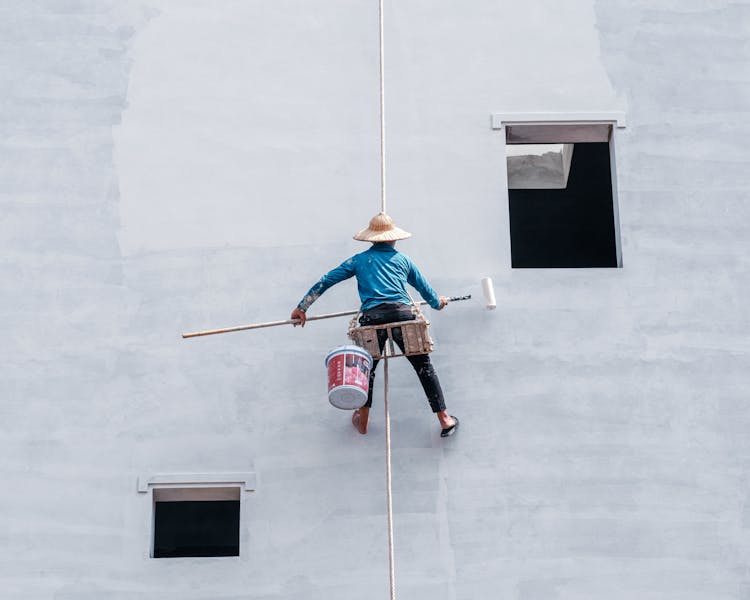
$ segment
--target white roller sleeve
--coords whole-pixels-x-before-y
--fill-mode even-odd
[[[492,281],[490,277],[486,277],[481,280],[484,298],[485,300],[487,310],[492,310],[496,309],[496,301]]]

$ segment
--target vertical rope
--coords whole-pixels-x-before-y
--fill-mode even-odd
[[[383,355],[384,369],[384,394],[386,449],[386,479],[387,501],[388,531],[389,566],[390,586],[390,600],[395,600],[395,565],[393,533],[392,484],[391,458],[390,421],[388,397],[388,369],[387,346],[386,351]],[[384,23],[383,12],[384,0],[379,0],[379,73],[380,95],[380,162],[381,196],[381,212],[386,213],[386,182],[385,159],[385,92],[384,69]],[[393,355],[392,339],[388,340]]]
[[[384,0],[379,0],[379,67],[380,89],[380,164],[381,186],[381,212],[386,212],[386,184],[385,161],[385,93],[384,70],[384,27],[383,10]]]
[[[391,463],[390,423],[388,397],[388,359],[385,352],[383,356],[384,368],[384,393],[385,415],[386,453],[386,476],[387,498],[388,532],[389,562],[390,588],[390,599],[395,600],[395,565],[393,535],[392,485]]]

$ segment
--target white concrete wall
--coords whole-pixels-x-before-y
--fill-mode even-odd
[[[182,341],[180,331],[284,318],[317,276],[362,247],[349,238],[378,210],[377,3],[358,0],[215,2],[6,1],[1,9],[0,182],[4,343],[2,347],[0,546],[0,596],[11,599],[164,598],[383,598],[388,593],[382,417],[376,410],[369,435],[361,438],[325,399],[324,352],[344,341],[345,320]],[[747,205],[747,40],[750,6],[726,1],[429,2],[410,0],[386,3],[389,212],[415,236],[400,244],[443,294],[478,292],[481,274],[495,278],[499,308],[493,315],[468,302],[433,315],[437,366],[451,411],[463,420],[460,435],[443,441],[407,364],[393,364],[394,504],[399,597],[441,599],[741,599],[750,592],[747,375],[749,347]],[[629,120],[616,145],[624,269],[511,271],[502,136],[489,128],[490,112],[623,111]],[[139,473],[250,471],[257,473],[257,490],[243,496],[242,552],[240,558],[149,560],[149,497],[135,491]],[[311,313],[356,307],[355,285],[348,281],[322,297]]]

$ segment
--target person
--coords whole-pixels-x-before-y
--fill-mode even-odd
[[[416,288],[431,307],[440,311],[449,303],[446,297],[438,296],[409,257],[395,250],[396,241],[408,238],[411,234],[395,226],[393,220],[384,211],[369,220],[369,227],[355,234],[354,239],[373,243],[369,249],[351,257],[324,275],[308,291],[291,314],[291,319],[297,320],[303,328],[306,321],[306,310],[330,287],[353,276],[357,278],[361,304],[359,321],[361,325],[374,325],[415,319],[406,287],[407,283]],[[428,354],[406,356],[416,372],[432,409],[441,424],[441,437],[447,437],[455,433],[459,424],[458,419],[448,413],[439,380]],[[352,423],[361,434],[366,434],[372,400],[374,378],[378,360],[373,360],[370,376],[367,402],[362,408],[355,410],[352,416]],[[403,353],[404,345],[400,329],[393,329],[393,338]],[[382,353],[386,338],[385,332],[379,332],[379,345]]]

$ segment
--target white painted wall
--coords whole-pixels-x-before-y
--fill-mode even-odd
[[[382,598],[388,592],[382,418],[376,411],[369,435],[362,438],[324,398],[326,350],[344,341],[345,320],[183,341],[180,331],[284,318],[317,276],[363,246],[349,238],[378,210],[377,3],[357,0],[246,2],[61,2],[10,2],[0,9],[4,65],[0,72],[0,189],[4,286],[0,303],[5,328],[0,415],[4,488],[0,503],[0,590],[3,599],[76,599]],[[744,299],[748,286],[746,114],[748,5],[717,0],[674,2],[422,2],[386,2],[389,211],[415,237],[400,244],[442,293],[479,293],[480,275],[495,279],[499,310],[482,313],[479,300],[432,314],[436,364],[451,411],[462,418],[461,434],[443,441],[406,363],[393,365],[394,505],[399,598],[738,599],[748,596],[748,459],[746,391],[750,318]],[[628,128],[618,134],[617,162],[624,269],[511,271],[502,134],[490,127],[490,113],[619,111],[627,110]],[[256,492],[243,492],[242,554],[239,558],[149,560],[150,498],[135,489],[141,473],[248,473],[256,472]],[[355,287],[348,281],[322,297],[311,313],[355,307]]]

